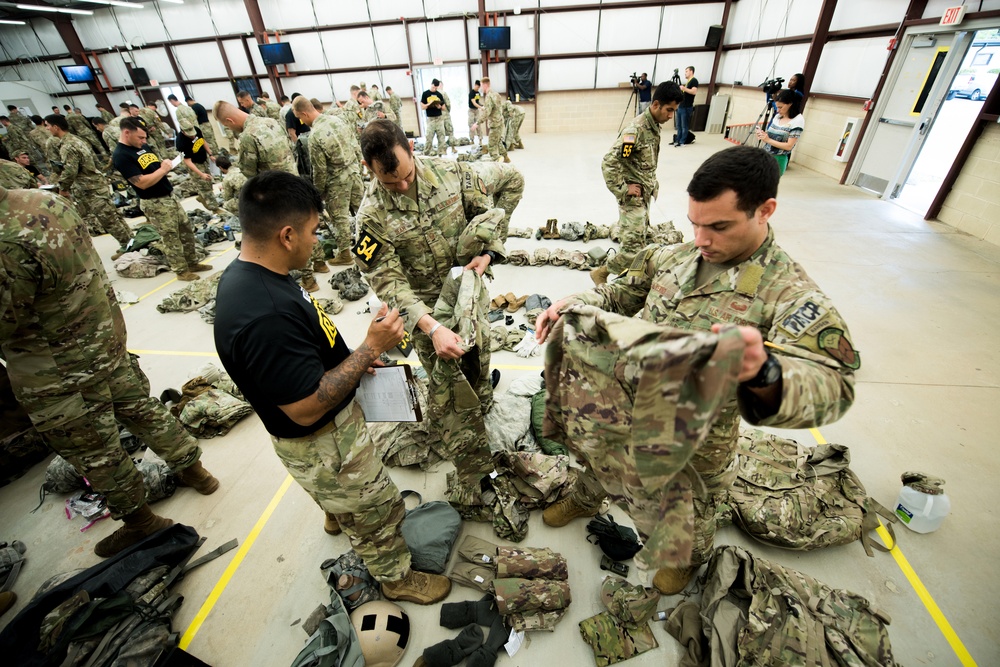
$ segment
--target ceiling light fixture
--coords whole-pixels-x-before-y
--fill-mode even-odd
[[[78,1],[97,4],[128,8],[137,9],[141,9],[145,8],[141,4],[125,2],[121,0],[80,0]]]
[[[167,2],[175,4],[184,4],[184,0],[160,0],[163,2]]]
[[[50,6],[46,5],[41,5],[21,4],[20,3],[13,5],[17,8],[23,10],[73,14],[84,15],[93,16],[93,11]]]
[[[26,25],[26,21],[14,20],[0,19],[0,24],[11,25]]]

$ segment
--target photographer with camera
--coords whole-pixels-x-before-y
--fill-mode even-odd
[[[676,132],[674,146],[679,147],[685,144],[689,133],[690,121],[693,114],[694,101],[698,90],[698,81],[694,76],[695,70],[693,66],[689,66],[685,68],[685,77],[686,83],[679,86],[684,98],[677,110],[676,119]]]
[[[804,118],[800,113],[801,98],[794,90],[787,89],[779,91],[775,97],[775,103],[778,111],[776,116],[769,123],[766,130],[758,128],[755,132],[756,136],[763,144],[763,148],[774,156],[778,162],[781,176],[785,172],[791,152],[804,130]]]
[[[638,105],[637,116],[642,115],[649,107],[651,103],[652,91],[652,84],[647,78],[647,73],[644,72],[637,78],[634,72],[630,78],[634,90],[638,96]]]

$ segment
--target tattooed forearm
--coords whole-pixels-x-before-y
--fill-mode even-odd
[[[337,407],[358,384],[361,378],[379,355],[370,347],[366,343],[362,343],[347,359],[335,367],[326,372],[321,379],[316,395],[317,400],[328,410]]]

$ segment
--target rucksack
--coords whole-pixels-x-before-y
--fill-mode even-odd
[[[825,444],[810,448],[791,440],[755,429],[742,432],[739,439],[737,478],[729,492],[733,521],[751,536],[765,543],[796,550],[808,550],[860,541],[869,557],[873,549],[890,550],[870,539],[870,532],[879,526],[879,514],[887,521],[886,527],[895,543],[891,525],[897,519],[890,511],[868,496],[856,474],[849,469],[850,453],[845,445]]]
[[[701,581],[704,587],[700,608],[702,628],[707,645],[701,655],[711,654],[711,667],[760,667],[789,664],[805,667],[839,665],[895,667],[887,629],[890,619],[872,606],[867,599],[845,590],[834,589],[802,573],[756,557],[740,547],[726,546],[715,548]]]
[[[321,567],[330,585],[330,605],[320,605],[306,620],[301,627],[310,635],[306,644],[291,663],[291,667],[364,667],[365,663],[356,634],[350,620],[344,599],[337,593],[344,593],[335,589],[336,577],[331,582],[327,565],[332,561],[327,561]]]
[[[616,561],[628,560],[641,550],[642,546],[636,533],[630,528],[616,523],[610,514],[604,515],[599,515],[590,520],[587,526],[588,536],[588,541],[599,546],[604,554]]]

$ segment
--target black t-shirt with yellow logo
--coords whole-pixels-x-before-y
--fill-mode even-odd
[[[138,149],[118,142],[113,154],[113,164],[126,180],[136,176],[153,173],[161,168],[161,160],[147,143]],[[134,187],[140,199],[151,199],[169,196],[173,188],[167,177],[166,176],[149,188],[143,189],[138,187]]]
[[[195,126],[196,135],[191,137],[182,132],[177,134],[176,143],[176,150],[182,153],[185,159],[190,159],[196,164],[204,164],[208,159],[208,154],[205,148],[205,142],[201,130]]]
[[[291,404],[314,394],[324,373],[343,362],[351,352],[336,326],[314,299],[289,276],[273,272],[260,265],[236,259],[225,270],[218,285],[214,331],[216,348],[223,365],[245,397],[255,409],[270,434],[284,438],[303,437],[315,432],[333,420],[355,395],[353,390],[340,405],[309,426],[296,425],[278,406]]]

